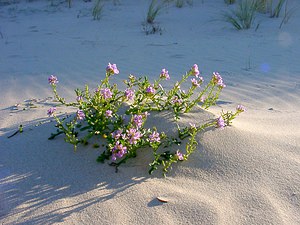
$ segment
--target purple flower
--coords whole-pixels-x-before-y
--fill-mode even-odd
[[[56,76],[55,75],[51,75],[48,79],[48,81],[50,85],[54,85],[58,83],[59,82]]]
[[[198,87],[201,85],[197,82],[199,81],[194,78],[192,78],[191,81],[193,86]]]
[[[108,99],[112,97],[112,93],[110,89],[108,88],[103,88],[105,89],[101,89],[100,92],[104,99]]]
[[[117,139],[119,139],[121,137],[122,131],[123,130],[118,130],[114,131],[112,134],[111,132],[112,138]]]
[[[154,131],[153,133],[149,135],[150,144],[151,143],[156,142],[160,142],[160,134],[158,132]]]
[[[127,147],[122,145],[118,140],[112,150],[112,160],[114,161],[118,158],[122,158],[127,152]]]
[[[149,115],[150,115],[150,113],[146,111],[142,114],[146,119]]]
[[[236,108],[237,111],[241,112],[245,112],[246,111],[246,107],[245,107],[242,105],[238,105]]]
[[[189,123],[190,127],[190,129],[195,130],[197,129],[196,124],[192,123]]]
[[[225,129],[224,128],[226,125],[224,120],[221,115],[217,120],[217,127],[221,129]]]
[[[146,88],[146,93],[150,94],[154,94],[155,92],[155,90],[153,86],[151,85]]]
[[[49,117],[53,115],[56,110],[57,110],[56,107],[53,107],[47,110],[47,114]]]
[[[83,120],[85,118],[85,114],[84,114],[83,110],[77,110],[76,116],[77,118],[77,120]]]
[[[136,79],[136,77],[134,75],[130,74],[128,78],[129,78],[130,82],[134,82]]]
[[[200,73],[198,67],[198,65],[196,64],[194,64],[191,69],[191,71],[192,75],[196,76],[197,78]]]
[[[166,80],[169,80],[170,78],[168,71],[166,69],[162,69],[160,76],[160,78],[162,78]]]
[[[119,71],[116,65],[117,64],[114,64],[108,63],[108,66],[106,68],[107,73],[112,74],[119,74]]]
[[[140,128],[141,127],[143,123],[143,119],[142,115],[134,115],[133,119],[133,123],[135,124],[137,128]]]
[[[114,113],[110,110],[107,110],[105,113],[106,118],[108,118],[112,117],[112,113]]]
[[[225,85],[221,76],[218,72],[213,72],[213,82],[221,88],[223,88],[227,86]]]
[[[184,157],[182,153],[178,150],[177,150],[175,154],[176,159],[180,161],[184,160]]]
[[[125,95],[127,100],[133,100],[134,98],[134,93],[135,95],[134,90],[130,89],[127,88],[125,91]]]
[[[82,101],[83,99],[83,97],[81,96],[77,96],[76,99],[78,102]]]
[[[174,96],[174,97],[171,101],[172,104],[178,105],[182,104],[183,100],[178,98],[178,96]]]
[[[128,139],[129,139],[129,143],[132,144],[136,144],[138,140],[141,140],[139,139],[143,136],[142,135],[140,132],[133,128],[130,128],[130,129],[126,131]]]

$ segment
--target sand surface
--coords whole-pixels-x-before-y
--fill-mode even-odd
[[[19,4],[0,5],[0,186],[0,223],[5,225],[20,224],[230,224],[300,224],[300,41],[300,1],[289,0],[289,7],[296,9],[289,22],[279,29],[282,18],[272,19],[265,15],[258,15],[256,21],[260,23],[258,30],[235,31],[221,16],[228,8],[222,0],[201,1],[194,0],[194,5],[181,8],[170,7],[156,17],[163,34],[145,35],[141,24],[145,19],[148,1],[120,0],[120,4],[106,3],[101,21],[93,21],[91,14],[92,4],[76,0],[70,10],[65,3],[51,6],[50,1],[21,1]],[[53,95],[46,79],[51,74],[56,74],[60,81],[58,90],[68,99],[74,97],[74,89],[89,84],[93,87],[102,79],[108,62],[117,64],[121,73],[113,79],[119,84],[130,74],[145,75],[152,79],[158,76],[162,68],[168,68],[172,81],[163,83],[166,89],[196,62],[199,66],[203,77],[208,80],[214,70],[220,72],[227,86],[220,97],[219,105],[208,111],[198,110],[189,117],[184,118],[183,123],[195,120],[200,123],[203,119],[219,116],[221,110],[234,110],[237,104],[244,104],[248,110],[234,121],[233,125],[223,130],[211,130],[199,135],[200,145],[188,161],[175,165],[166,179],[157,172],[151,176],[147,174],[146,156],[141,155],[120,168],[118,174],[108,164],[98,164],[95,160],[99,153],[99,149],[80,147],[75,154],[72,146],[64,142],[62,136],[53,141],[48,140],[50,133],[55,131],[54,123],[47,117],[46,112],[53,102],[47,98]],[[8,139],[7,137],[17,130],[21,123],[24,127],[24,132]],[[157,195],[168,199],[168,203],[158,202]],[[38,108],[29,108],[30,98]]]

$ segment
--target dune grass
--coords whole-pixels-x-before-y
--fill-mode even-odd
[[[92,11],[92,15],[94,20],[99,20],[101,19],[104,5],[102,2],[102,0],[97,0],[95,3],[95,4]]]
[[[285,4],[284,14],[283,18],[279,27],[281,29],[283,25],[283,24],[287,24],[293,14],[298,9],[296,8],[288,9],[288,0],[287,0]]]
[[[165,6],[165,2],[163,1],[164,2],[160,2],[157,0],[151,0],[151,2],[148,8],[146,21],[148,22],[146,23],[153,24],[154,22],[154,21],[161,11]]]
[[[261,13],[270,13],[270,17],[273,18],[278,18],[286,0],[275,0],[277,1],[269,0],[256,0],[257,4],[257,11]]]
[[[224,0],[225,3],[229,5],[232,4],[233,4],[237,1],[233,0]]]
[[[236,10],[231,10],[230,13],[225,13],[224,17],[225,17],[226,22],[230,23],[231,24],[238,30],[249,29],[253,25],[255,17],[255,13],[257,9],[257,2],[254,0],[244,0],[238,3]]]
[[[284,4],[286,0],[279,0],[274,8],[271,13],[270,16],[272,18],[276,17],[277,19],[279,16],[281,11]]]
[[[177,8],[182,8],[184,5],[184,0],[176,0],[175,5]]]

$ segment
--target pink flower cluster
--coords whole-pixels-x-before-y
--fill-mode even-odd
[[[225,129],[224,128],[226,125],[224,119],[223,120],[222,116],[221,116],[217,118],[217,127],[221,129]]]
[[[106,68],[107,73],[110,74],[119,74],[119,71],[116,65],[117,64],[114,64],[108,63],[108,66]]]
[[[76,116],[77,118],[77,120],[83,120],[85,118],[85,114],[84,114],[83,110],[77,110]]]
[[[49,117],[53,115],[57,109],[55,108],[57,107],[53,107],[47,110],[47,114]]]
[[[160,74],[160,78],[167,80],[171,79],[170,78],[168,71],[166,69],[162,69],[161,73]]]
[[[153,95],[155,92],[155,90],[153,86],[151,85],[146,88],[146,93],[151,94]]]
[[[222,88],[225,88],[226,86],[223,81],[222,77],[221,76],[218,72],[213,72],[213,82],[217,85]]]
[[[196,76],[197,78],[200,73],[198,67],[198,65],[196,64],[194,64],[191,69],[191,71],[192,75]]]
[[[57,77],[55,75],[51,75],[48,79],[48,83],[51,85],[54,85],[58,83],[59,82]]]
[[[118,158],[122,158],[127,152],[127,147],[122,145],[118,140],[112,150],[112,160],[114,161]]]
[[[112,93],[110,89],[108,88],[103,88],[105,89],[101,89],[100,92],[102,96],[104,99],[108,99],[112,97]]]
[[[127,88],[125,91],[125,96],[127,100],[134,100],[134,94],[135,94],[134,90]]]
[[[157,142],[159,143],[160,141],[160,134],[156,131],[153,132],[153,133],[149,135],[149,139],[150,143]]]

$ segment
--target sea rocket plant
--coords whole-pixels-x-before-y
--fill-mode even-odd
[[[150,83],[147,77],[140,78],[130,75],[124,82],[127,87],[124,91],[118,89],[117,84],[111,84],[110,80],[113,75],[119,74],[119,70],[116,65],[109,63],[106,68],[106,76],[100,83],[95,92],[90,92],[89,87],[86,85],[84,90],[76,89],[76,101],[68,103],[63,98],[58,95],[57,90],[58,78],[52,74],[48,79],[48,81],[53,90],[55,98],[63,105],[77,108],[76,114],[73,119],[62,118],[56,115],[56,107],[50,108],[47,112],[48,116],[53,116],[57,123],[58,131],[48,139],[52,139],[59,134],[64,133],[66,141],[74,145],[75,149],[79,143],[86,144],[91,137],[95,136],[96,140],[100,139],[106,143],[106,151],[103,151],[97,160],[100,162],[110,159],[112,160],[111,165],[117,168],[123,163],[130,158],[134,158],[142,148],[151,148],[153,152],[153,160],[150,164],[149,174],[161,166],[164,174],[171,168],[172,164],[178,162],[186,160],[197,149],[197,134],[211,127],[223,129],[231,124],[232,120],[241,113],[247,111],[244,106],[238,105],[235,112],[230,111],[226,112],[222,111],[220,116],[215,119],[202,124],[201,121],[196,121],[185,127],[181,128],[177,123],[183,113],[187,113],[197,105],[206,109],[215,104],[222,89],[226,87],[220,74],[216,72],[213,73],[210,81],[205,85],[203,85],[204,79],[200,75],[198,65],[194,64],[188,72],[182,76],[182,79],[176,82],[170,90],[166,91],[160,83],[161,80],[170,80],[169,71],[165,68],[161,70],[158,80]],[[171,136],[166,134],[162,131],[158,131],[156,127],[145,127],[146,121],[150,115],[149,111],[172,111],[174,115],[174,123],[176,123],[178,128],[178,137]],[[187,91],[181,90],[181,85],[189,79],[190,78],[190,87]],[[182,140],[188,137],[188,141],[183,149],[178,149]],[[176,145],[177,151],[172,151],[172,145]],[[85,131],[85,135],[81,134]]]

